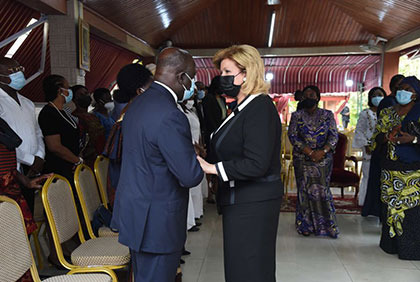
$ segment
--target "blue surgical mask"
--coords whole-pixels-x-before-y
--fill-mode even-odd
[[[195,89],[195,81],[194,77],[192,80],[190,77],[186,72],[185,75],[189,78],[191,82],[191,86],[190,89],[187,89],[182,83],[182,85],[184,89],[184,93],[183,98],[178,102],[182,102],[188,100],[193,96]]]
[[[65,97],[65,103],[70,103],[68,102],[72,101],[73,95],[72,89],[68,89],[62,88],[61,89],[68,91],[68,95],[67,96],[62,93],[59,95],[63,95],[61,96]]]
[[[11,81],[10,82],[9,84],[3,83],[14,89],[18,91],[22,89],[25,85],[26,84],[26,80],[24,75],[22,71],[17,71],[19,72],[16,72],[6,76],[7,75],[0,75],[2,76],[9,77]]]
[[[375,107],[379,107],[378,106],[383,99],[385,97],[379,96],[375,96],[377,97],[373,97],[371,101],[372,101],[372,103]]]
[[[201,100],[205,97],[205,91],[203,90],[198,90],[197,93],[197,98]]]
[[[397,102],[401,105],[405,105],[411,102],[412,98],[413,92],[408,91],[404,90],[398,90],[396,94],[396,98]]]

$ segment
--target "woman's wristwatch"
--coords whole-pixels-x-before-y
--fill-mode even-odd
[[[77,166],[83,163],[85,161],[80,157],[79,156],[79,161],[75,163],[74,162],[74,166]]]

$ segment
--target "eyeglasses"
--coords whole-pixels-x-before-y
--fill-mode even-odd
[[[20,71],[24,72],[25,71],[25,67],[21,66],[17,66],[17,67],[8,68],[8,71],[11,73],[15,73]]]

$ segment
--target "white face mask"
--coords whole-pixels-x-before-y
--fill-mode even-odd
[[[105,103],[104,106],[107,110],[109,112],[111,112],[114,108],[115,107],[114,102],[107,102],[109,103]]]

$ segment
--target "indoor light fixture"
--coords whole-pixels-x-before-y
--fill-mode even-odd
[[[272,13],[271,20],[269,36],[268,45],[269,49],[272,45],[272,42],[273,38],[274,28],[276,13],[274,10]]]
[[[270,81],[273,80],[274,76],[275,75],[271,72],[268,72],[268,74],[267,72],[265,76],[266,80],[266,81]]]

